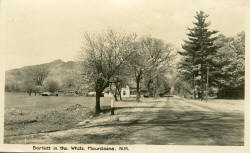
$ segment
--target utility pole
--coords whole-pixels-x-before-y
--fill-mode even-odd
[[[209,81],[209,66],[207,64],[207,76],[206,89],[206,103],[208,100],[208,95]]]

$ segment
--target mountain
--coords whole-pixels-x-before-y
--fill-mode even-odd
[[[65,62],[60,59],[47,63],[37,65],[27,66],[21,68],[9,70],[5,72],[5,84],[11,86],[18,88],[17,86],[19,86],[25,82],[29,76],[29,75],[28,71],[39,66],[44,66],[48,69],[49,73],[47,78],[45,79],[47,80],[51,80],[51,79],[56,81],[61,85],[63,84],[64,80],[70,77],[72,78],[72,75],[74,75],[79,72],[78,71],[79,63],[72,61]]]

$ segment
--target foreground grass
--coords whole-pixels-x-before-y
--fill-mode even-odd
[[[5,141],[8,141],[8,136],[14,136],[31,134],[48,132],[64,130],[72,128],[76,126],[79,122],[93,117],[94,113],[95,97],[65,97],[61,96],[55,97],[29,96],[25,94],[15,94],[7,93],[5,96],[5,101],[4,124],[4,131]],[[110,104],[110,100],[102,98],[102,109],[106,109]]]
[[[65,97],[61,96],[55,97],[29,96],[25,94],[15,94],[7,93],[5,100],[5,110],[4,129],[5,143],[8,143],[8,136],[18,136],[31,134],[44,133],[65,130],[73,128],[80,122],[84,120],[94,118],[95,97]],[[110,106],[110,99],[106,98],[101,98],[101,109],[104,111],[108,110]],[[135,98],[131,99],[126,99],[128,103],[118,103],[115,105],[127,106],[131,105],[135,108]],[[153,101],[151,99],[143,100],[146,101]],[[137,105],[141,105],[141,103],[136,103]]]
[[[89,118],[93,116],[94,112],[92,109],[86,108],[78,104],[75,104],[70,106],[66,108],[55,108],[57,109],[46,111],[48,110],[38,112],[30,111],[26,111],[14,110],[6,111],[5,116],[5,129],[4,133],[5,137],[10,136],[22,135],[47,132],[56,131],[68,129],[73,127],[79,122],[87,118]]]

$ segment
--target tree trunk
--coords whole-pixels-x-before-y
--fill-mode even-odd
[[[101,112],[100,105],[100,101],[101,93],[102,92],[96,91],[96,103],[95,110],[95,114],[99,114]]]
[[[156,86],[154,84],[153,95],[154,99],[156,96]]]
[[[115,101],[118,101],[117,94],[117,89],[115,89],[114,95]]]
[[[151,79],[148,81],[147,87],[149,95],[151,98],[153,96],[153,92],[151,86],[152,82],[153,83]]]
[[[137,84],[136,91],[137,91],[136,100],[138,103],[140,100],[140,81],[141,80],[137,79],[136,84]]]
[[[195,75],[193,75],[193,99],[196,99],[196,93],[195,80]]]
[[[154,97],[156,98],[160,97],[159,92],[156,88],[155,95]]]
[[[120,82],[116,82],[115,84],[116,88],[116,92],[118,95],[120,99],[121,100],[122,100],[121,91],[121,83]],[[118,98],[115,100],[118,101]]]
[[[120,97],[120,101],[122,101],[121,89],[118,89],[119,97]]]

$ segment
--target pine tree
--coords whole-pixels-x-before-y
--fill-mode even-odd
[[[183,46],[182,44],[183,51],[178,53],[183,56],[183,60],[180,63],[180,69],[183,75],[187,81],[191,82],[194,90],[193,92],[194,96],[195,99],[196,96],[196,87],[203,94],[206,88],[207,76],[208,68],[211,73],[208,74],[213,74],[218,68],[215,62],[214,64],[213,58],[216,54],[217,50],[219,47],[215,45],[214,46],[214,41],[218,38],[214,36],[218,31],[212,31],[208,29],[208,28],[210,24],[211,23],[206,21],[208,15],[203,12],[204,11],[198,11],[200,12],[196,12],[196,16],[195,17],[196,21],[194,23],[193,21],[194,27],[192,28],[188,28],[188,34],[187,32],[188,40],[185,40]],[[212,83],[212,77],[211,79],[210,83],[211,81]]]

